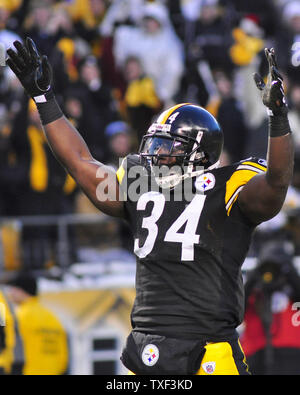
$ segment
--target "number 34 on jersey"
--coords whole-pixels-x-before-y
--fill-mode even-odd
[[[199,243],[200,235],[196,233],[199,221],[206,197],[205,195],[200,194],[196,194],[192,200],[165,233],[164,240],[166,242],[181,243],[181,261],[190,261],[194,260],[194,245]],[[140,258],[144,258],[152,252],[158,235],[158,227],[157,223],[164,211],[166,203],[166,200],[164,195],[158,192],[151,192],[151,191],[142,195],[137,202],[137,211],[144,211],[149,203],[152,202],[153,206],[150,216],[144,217],[141,226],[143,229],[147,229],[148,235],[142,245],[140,245],[140,240],[136,237],[134,244],[134,253]],[[179,232],[179,230],[184,228],[184,232]]]

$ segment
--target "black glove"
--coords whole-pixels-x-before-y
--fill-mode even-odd
[[[10,48],[7,51],[8,57],[7,64],[16,75],[20,81],[28,95],[32,97],[35,97],[43,95],[51,90],[52,70],[46,55],[42,56],[39,54],[34,42],[31,38],[27,37],[24,45],[18,41],[13,42],[17,52]]]
[[[254,80],[258,89],[262,91],[262,96],[263,104],[271,110],[270,115],[286,115],[288,111],[287,103],[285,97],[283,86],[283,79],[278,70],[275,58],[275,52],[273,48],[269,49],[265,47],[265,54],[269,64],[269,69],[267,79],[267,83],[265,84],[262,78],[259,74],[255,73],[254,76]]]
[[[63,116],[63,114],[55,99],[54,94],[51,88],[52,74],[52,69],[48,61],[47,56],[41,56],[38,51],[32,39],[26,38],[24,45],[18,41],[13,42],[17,52],[10,48],[7,51],[8,56],[7,63],[8,65],[16,75],[20,81],[28,95],[33,98],[37,106],[40,116],[42,124],[45,125],[55,121]]]

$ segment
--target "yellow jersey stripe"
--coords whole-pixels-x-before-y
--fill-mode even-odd
[[[241,166],[240,164],[236,170],[248,170],[255,171],[257,173],[265,173],[266,170],[263,170],[250,165],[246,165],[242,164]]]
[[[242,162],[242,165],[249,165],[253,167],[257,168],[261,170],[266,171],[267,167],[266,169],[266,166],[261,165],[257,163],[249,161],[245,161],[247,162]]]

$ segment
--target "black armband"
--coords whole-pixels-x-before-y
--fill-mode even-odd
[[[50,90],[44,94],[37,96],[33,97],[34,102],[35,101],[40,117],[43,126],[44,125],[45,125],[55,121],[63,116],[63,113],[56,100],[53,92]]]
[[[277,137],[285,135],[289,133],[291,133],[291,131],[288,118],[286,114],[284,115],[279,115],[269,116],[269,136],[272,137]]]

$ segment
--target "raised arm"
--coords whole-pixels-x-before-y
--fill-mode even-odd
[[[284,94],[282,78],[277,69],[275,58],[274,50],[265,49],[265,53],[269,63],[269,72],[266,86],[258,74],[254,74],[254,79],[258,88],[262,91],[262,100],[267,109],[269,116],[269,139],[267,159],[267,173],[253,177],[245,186],[239,195],[238,202],[241,209],[244,213],[252,222],[256,224],[274,217],[281,209],[285,199],[288,187],[292,178],[294,153],[293,144],[288,118],[288,110]]]
[[[123,203],[119,197],[119,189],[115,171],[94,159],[80,134],[64,116],[55,99],[54,93],[51,88],[52,72],[51,67],[46,56],[40,56],[33,41],[29,38],[27,38],[24,45],[17,41],[14,44],[16,51],[11,48],[7,50],[8,57],[7,64],[17,76],[28,95],[32,97],[36,104],[38,109],[43,127],[49,144],[55,156],[71,175],[96,207],[106,214],[119,217],[124,216],[123,207]]]

